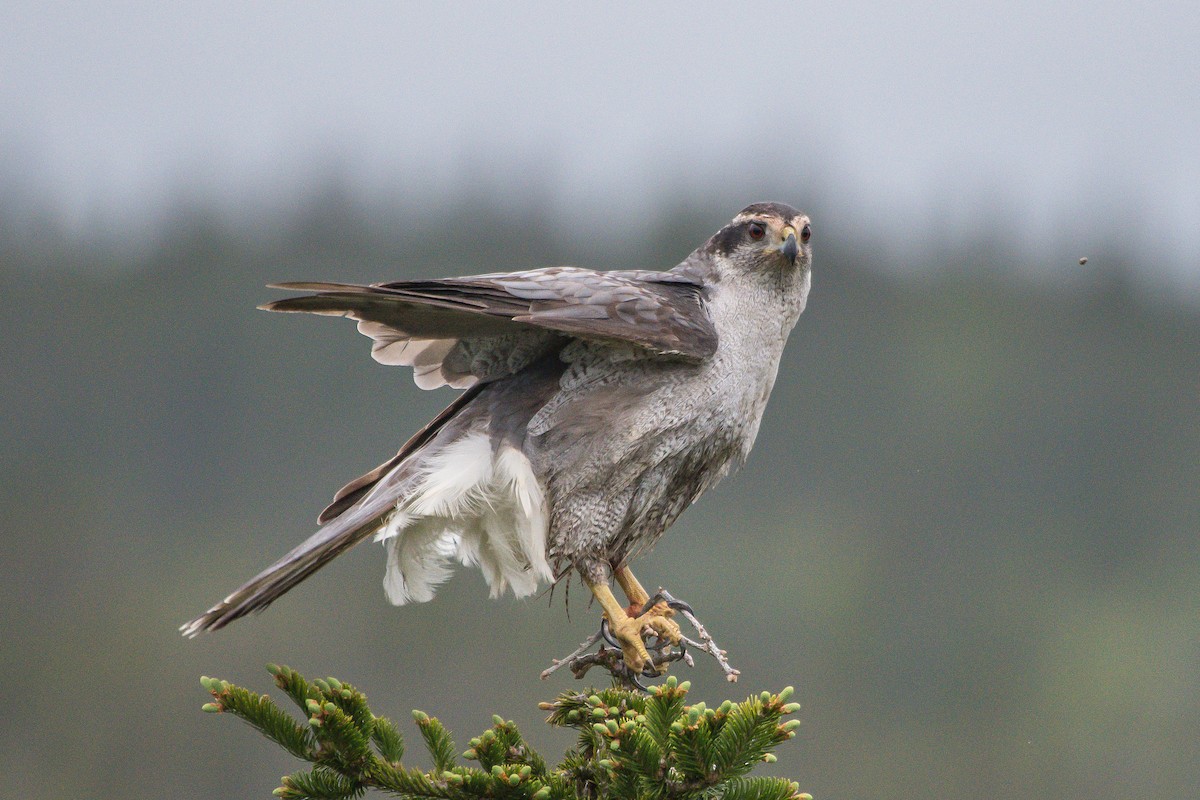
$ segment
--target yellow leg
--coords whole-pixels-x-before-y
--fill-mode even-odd
[[[671,618],[676,613],[664,602],[659,602],[635,620],[643,627],[648,626],[659,636],[667,639],[676,645],[680,642],[682,633],[678,625]],[[615,577],[629,600],[632,607],[636,607],[636,613],[640,612],[649,599],[649,595],[627,566],[623,566],[615,571]]]
[[[641,636],[642,625],[628,615],[606,583],[593,584],[585,580],[589,588],[600,603],[613,634],[622,646],[623,659],[627,667],[636,673],[640,672],[651,660]]]
[[[616,579],[631,604],[637,606],[639,611],[649,599],[649,595],[627,566],[623,566],[614,572]]]

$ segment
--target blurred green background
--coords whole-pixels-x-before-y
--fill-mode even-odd
[[[573,743],[543,726],[536,703],[578,684],[565,674],[540,682],[538,672],[594,630],[599,614],[582,593],[490,602],[478,571],[461,569],[430,604],[392,609],[382,593],[383,552],[367,544],[338,560],[261,615],[189,642],[175,629],[307,535],[335,488],[386,458],[453,394],[417,390],[408,372],[374,364],[366,342],[344,321],[256,312],[278,280],[396,280],[569,263],[600,268],[669,268],[751,201],[788,201],[814,217],[815,280],[748,465],[688,512],[636,571],[690,601],[744,674],[733,688],[707,660],[681,674],[707,702],[795,684],[803,725],[772,768],[822,799],[893,797],[1186,798],[1200,787],[1200,165],[1196,5],[946,4],[613,6],[593,13],[533,3],[472,8],[272,2],[181,7],[133,1],[56,7],[17,1],[0,10],[0,497],[5,567],[0,585],[0,795],[28,798],[264,798],[296,764],[232,720],[202,715],[201,673],[267,689],[267,661],[354,682],[413,739],[409,708],[440,715],[464,744],[501,712],[553,756]]]
[[[792,340],[750,465],[689,511],[638,570],[690,600],[745,674],[733,688],[703,659],[691,675],[699,699],[796,684],[804,725],[776,767],[819,797],[962,796],[1011,791],[1046,797],[1187,797],[1200,780],[1200,542],[1200,414],[1196,413],[1200,319],[1195,306],[1149,299],[1131,284],[1117,255],[1059,264],[1072,278],[1050,287],[1019,278],[1010,252],[967,242],[916,278],[865,266],[880,258],[876,244],[828,232],[814,194],[798,188],[799,202],[811,197],[818,232],[813,296]],[[412,706],[438,713],[465,741],[500,711],[555,753],[570,744],[542,727],[535,703],[575,684],[564,674],[542,683],[537,672],[593,630],[598,615],[581,594],[490,602],[477,571],[462,569],[431,604],[391,609],[382,595],[383,553],[369,544],[340,559],[263,614],[190,642],[174,629],[306,535],[333,489],[386,457],[451,395],[417,391],[407,372],[375,365],[352,325],[318,318],[272,316],[253,310],[271,279],[390,279],[573,261],[607,268],[675,263],[733,212],[725,208],[664,215],[616,250],[527,206],[510,215],[468,202],[448,215],[469,234],[449,254],[439,222],[393,215],[328,193],[292,222],[249,234],[196,210],[180,217],[151,250],[131,261],[117,249],[32,228],[9,232],[0,269],[6,308],[0,330],[6,354],[3,496],[7,549],[5,573],[3,775],[22,797],[262,797],[293,764],[232,722],[199,714],[201,672],[266,688],[269,660],[357,682],[382,710],[404,719]]]

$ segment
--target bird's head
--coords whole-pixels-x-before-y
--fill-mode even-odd
[[[705,248],[715,255],[728,259],[734,266],[747,271],[780,270],[806,270],[811,263],[811,223],[808,216],[785,204],[770,202],[749,205],[710,239]]]

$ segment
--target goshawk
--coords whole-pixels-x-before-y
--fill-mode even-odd
[[[679,630],[665,604],[653,603],[628,568],[697,498],[745,460],[754,442],[789,333],[804,309],[810,285],[810,218],[783,203],[756,203],[748,207],[672,270],[593,271],[569,266],[437,280],[373,284],[287,283],[273,287],[309,293],[265,304],[265,310],[350,317],[372,341],[372,355],[379,363],[412,367],[418,387],[464,390],[447,408],[407,441],[393,458],[342,488],[320,516],[316,533],[182,629],[188,635],[216,628],[264,607],[338,555],[371,536],[387,548],[386,593],[392,604],[429,601],[455,561],[480,567],[495,598],[508,589],[521,598],[575,570],[597,598],[629,668],[638,672],[650,663],[643,634],[678,641]],[[614,577],[631,604],[622,607],[609,586]]]

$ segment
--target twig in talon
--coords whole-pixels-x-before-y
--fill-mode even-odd
[[[628,685],[646,691],[646,687],[637,679],[640,677],[662,677],[652,668],[683,659],[683,654],[679,651],[664,653],[656,650],[651,659],[652,666],[648,665],[645,672],[640,675],[631,672],[625,664],[620,650],[606,648],[602,647],[597,652],[578,655],[562,662],[569,665],[574,676],[579,680],[594,666],[599,666],[609,671],[612,675]]]
[[[569,665],[573,675],[577,679],[581,678],[594,666],[602,666],[615,676],[628,681],[628,675],[623,662],[620,651],[601,646],[600,650],[594,653],[576,655],[563,662]]]
[[[693,641],[684,636],[684,641],[691,646],[704,651],[713,656],[724,672],[729,682],[736,682],[741,672],[733,667],[726,657],[726,652],[718,647],[703,625],[695,616],[690,609],[678,608],[678,612],[690,623],[697,632],[700,641]]]
[[[690,667],[694,667],[694,659],[688,647],[706,652],[716,660],[730,682],[736,681],[741,673],[729,663],[726,652],[718,647],[688,603],[679,600],[661,588],[642,605],[641,615],[649,614],[656,605],[664,604],[688,621],[696,631],[698,641],[682,635],[677,626],[672,625],[671,629],[679,636],[679,641],[673,642],[668,634],[657,630],[643,634],[645,646],[651,658],[640,673],[634,673],[625,662],[620,641],[616,638],[607,618],[602,618],[599,631],[593,634],[572,653],[563,659],[555,659],[553,665],[542,672],[541,677],[545,679],[566,664],[576,678],[581,678],[594,666],[601,666],[626,686],[647,690],[639,678],[659,678],[663,673],[658,668],[675,661],[682,661]],[[600,649],[593,653],[586,652],[599,641]]]
[[[540,674],[540,678],[544,680],[563,666],[571,663],[578,658],[595,644],[601,637],[601,631],[591,635],[574,651],[569,655],[561,660],[555,659],[553,664]]]

